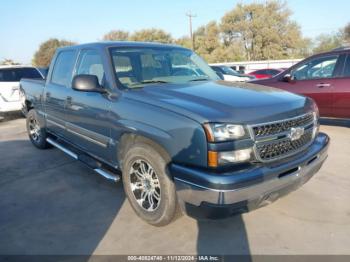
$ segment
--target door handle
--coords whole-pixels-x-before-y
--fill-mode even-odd
[[[320,83],[316,85],[318,88],[331,87],[331,84],[327,83]]]
[[[71,106],[72,104],[72,100],[73,100],[71,96],[67,96],[66,100],[66,104],[67,106]]]

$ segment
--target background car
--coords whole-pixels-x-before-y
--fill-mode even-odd
[[[269,79],[253,81],[255,83],[280,88],[295,93],[304,95],[313,98],[316,102],[320,111],[320,115],[324,117],[345,118],[350,118],[350,47],[336,49],[332,51],[315,55],[308,58],[291,67],[281,74]]]
[[[1,66],[0,69],[0,114],[3,115],[6,113],[11,112],[22,111],[22,105],[20,97],[19,83],[22,78],[37,79],[42,79],[44,78],[40,71],[34,67],[26,66]]]
[[[252,76],[239,73],[231,68],[227,66],[211,66],[212,69],[217,73],[219,77],[226,81],[245,82],[255,79],[256,78]]]
[[[285,70],[281,69],[261,69],[249,73],[248,75],[255,76],[255,78],[259,79],[263,79],[270,78],[278,74],[279,74]]]

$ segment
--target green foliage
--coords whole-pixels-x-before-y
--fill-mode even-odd
[[[185,36],[183,37],[182,37],[178,39],[175,40],[175,44],[182,46],[186,48],[187,48],[191,49],[192,47],[192,42],[190,38]]]
[[[349,23],[345,26],[344,30],[344,34],[343,37],[344,35],[344,39],[349,45],[350,43],[350,23]]]
[[[129,40],[129,36],[130,36],[129,32],[121,30],[113,30],[103,36],[103,40],[108,41],[118,41]]]
[[[15,60],[4,58],[6,59],[3,59],[0,63],[0,65],[20,65],[20,63],[13,61]]]
[[[220,23],[212,21],[194,31],[194,47],[195,51],[210,63],[249,60],[263,60],[282,59],[301,58],[306,57],[313,53],[317,53],[330,50],[350,42],[350,23],[338,32],[321,35],[314,40],[303,37],[299,25],[291,19],[291,11],[287,6],[286,2],[277,0],[267,0],[265,1],[258,1],[247,4],[242,3],[238,4],[230,11],[223,16]],[[169,43],[173,43],[188,48],[192,48],[192,40],[187,36],[175,39],[167,32],[161,29],[153,28],[148,29],[143,29],[132,33],[121,30],[113,30],[107,33],[103,36],[103,40],[110,41],[120,41],[124,40]],[[55,51],[58,47],[75,44],[69,41],[54,39],[51,39],[41,44],[33,59],[33,64],[44,67],[49,65],[51,59]]]
[[[338,47],[342,46],[344,42],[344,36],[342,32],[336,32],[338,33],[323,34],[319,36],[315,39],[313,51],[313,53],[319,53],[329,51]]]
[[[157,42],[164,43],[171,43],[174,41],[171,35],[163,30],[154,28],[150,28],[152,29],[145,29],[138,31],[134,32],[130,37],[130,40],[135,41]]]
[[[291,20],[291,11],[287,8],[286,3],[275,0],[271,0],[264,3],[255,2],[251,4],[239,4],[232,10],[224,15],[221,22],[221,29],[223,33],[224,41],[229,44],[240,43],[243,48],[242,52],[247,60],[255,60],[278,59],[292,58],[301,56],[300,49],[305,48],[306,41],[303,38],[299,27],[296,22]]]
[[[42,43],[39,47],[39,48],[34,55],[33,59],[32,61],[33,65],[40,67],[48,67],[54,54],[57,48],[61,47],[66,46],[74,45],[76,43],[64,40],[60,40],[53,38]]]

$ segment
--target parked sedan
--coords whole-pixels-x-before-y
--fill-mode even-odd
[[[280,88],[295,93],[304,95],[313,98],[316,102],[319,108],[321,116],[325,117],[346,118],[350,118],[350,48],[343,48],[334,50],[330,52],[318,54],[310,57],[300,62],[284,72],[270,79],[252,81],[255,83]]]
[[[279,74],[285,70],[281,69],[261,69],[249,73],[248,75],[249,75],[253,76],[258,79],[262,79],[271,78],[276,75]]]
[[[239,73],[231,68],[227,66],[211,66],[212,69],[217,73],[219,77],[226,81],[239,82],[246,82],[254,79],[256,78],[252,76]]]

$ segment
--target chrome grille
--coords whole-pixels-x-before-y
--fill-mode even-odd
[[[256,145],[257,152],[260,158],[264,161],[269,161],[274,159],[279,158],[282,156],[286,157],[298,151],[308,145],[312,139],[312,129],[303,134],[300,139],[293,141],[292,141],[288,138],[275,140],[271,142],[260,143]]]
[[[294,155],[295,154],[302,151],[309,145],[310,145],[314,137],[315,118],[313,113],[303,115],[295,118],[278,121],[269,123],[265,123],[254,126],[251,126],[251,132],[255,139],[254,149],[257,161],[268,162]],[[296,128],[304,128],[304,133],[297,139],[291,139],[291,130]]]
[[[253,131],[255,136],[255,138],[266,136],[274,135],[288,131],[293,127],[296,127],[305,126],[309,124],[312,124],[314,119],[313,114],[308,114],[300,117],[283,121],[279,122],[269,123],[256,126],[253,127]]]

